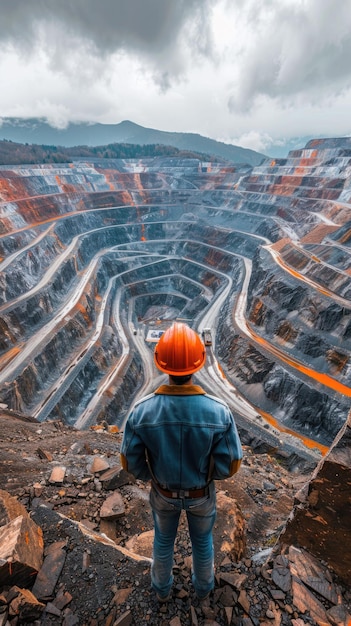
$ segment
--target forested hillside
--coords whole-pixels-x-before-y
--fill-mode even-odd
[[[49,145],[25,144],[18,143],[8,140],[0,141],[0,165],[38,164],[45,163],[68,163],[80,158],[121,158],[125,159],[162,156],[189,157],[199,158],[205,160],[217,161],[215,157],[198,153],[178,149],[172,146],[158,145],[142,145],[122,143],[113,143],[102,146],[83,146],[69,147]]]

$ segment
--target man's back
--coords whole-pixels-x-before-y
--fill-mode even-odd
[[[160,485],[167,489],[189,489],[200,488],[207,484],[210,478],[221,479],[233,474],[237,470],[233,466],[238,462],[242,455],[240,442],[232,415],[227,405],[219,399],[206,394],[199,385],[178,386],[174,385],[162,385],[157,391],[136,404],[127,424],[122,452],[128,459],[128,468],[133,474],[145,479],[151,477],[145,461],[145,449],[149,460],[153,476]]]

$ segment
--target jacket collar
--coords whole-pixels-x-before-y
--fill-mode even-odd
[[[160,395],[179,395],[183,396],[192,395],[205,395],[206,393],[200,385],[193,384],[189,385],[173,385],[163,384],[153,393]]]

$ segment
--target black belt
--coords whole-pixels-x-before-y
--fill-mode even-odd
[[[163,488],[157,483],[153,482],[155,487],[164,497],[177,499],[182,498],[198,498],[206,496],[209,494],[209,487],[207,484],[204,488],[185,490],[187,489],[181,490],[175,490],[171,491]]]

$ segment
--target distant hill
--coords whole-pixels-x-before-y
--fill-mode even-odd
[[[231,144],[227,144],[193,133],[169,132],[146,128],[129,121],[124,121],[118,124],[80,123],[70,123],[66,129],[58,129],[51,126],[43,119],[35,118],[22,119],[18,118],[2,118],[2,123],[0,127],[0,139],[21,143],[69,147],[78,146],[102,146],[108,144],[118,143],[144,145],[161,145],[172,146],[182,150],[211,155],[236,163],[245,163],[252,166],[259,165],[267,156],[258,152]]]
[[[102,146],[81,146],[67,147],[41,144],[18,143],[11,140],[0,140],[0,166],[8,166],[26,164],[63,163],[70,163],[78,159],[96,160],[99,159],[138,159],[148,157],[163,157],[190,158],[198,159],[202,161],[215,161],[220,159],[217,157],[186,150],[180,150],[172,146],[162,145],[158,144],[146,145],[118,143],[109,144]]]

